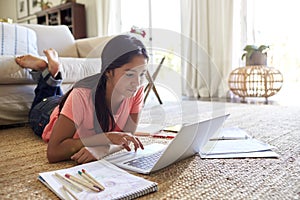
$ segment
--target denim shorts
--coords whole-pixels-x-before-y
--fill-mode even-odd
[[[29,123],[35,134],[41,137],[44,129],[47,124],[48,124],[50,117],[51,114],[55,107],[59,104],[61,97],[62,96],[50,96],[52,97],[45,98],[39,103],[36,105],[34,107],[29,114]]]

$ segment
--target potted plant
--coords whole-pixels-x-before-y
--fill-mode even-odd
[[[61,0],[61,4],[72,2],[72,3],[76,3],[76,0]]]
[[[246,59],[246,66],[253,65],[267,65],[267,51],[269,50],[269,46],[265,45],[261,45],[258,47],[254,45],[246,45],[246,46],[243,50],[245,51],[243,55],[242,56],[242,61],[245,57]]]
[[[42,0],[37,3],[41,6],[42,11],[43,10],[45,10],[51,7],[52,3],[53,2],[47,1]]]

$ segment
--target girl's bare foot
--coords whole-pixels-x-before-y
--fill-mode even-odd
[[[53,49],[51,48],[43,51],[48,60],[48,70],[52,76],[52,77],[56,77],[56,76],[59,71],[60,63],[59,64],[58,53]]]
[[[30,55],[23,55],[25,56],[20,56],[15,58],[16,63],[22,67],[23,68],[28,68],[33,70],[37,70],[37,71],[41,70],[41,71],[47,68],[47,63],[43,59]]]

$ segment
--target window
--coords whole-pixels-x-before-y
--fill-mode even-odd
[[[253,13],[252,19],[249,19],[250,24],[253,24],[253,30],[249,29],[248,32],[248,36],[252,32],[252,37],[248,37],[248,41],[258,44],[269,44],[271,48],[269,54],[269,65],[281,69],[288,78],[287,80],[295,82],[299,82],[300,66],[300,57],[298,54],[300,51],[300,29],[297,25],[300,14],[299,10],[300,2],[296,0],[279,0],[275,1],[265,0],[255,0],[253,1],[248,1],[249,4],[252,4],[249,12]]]
[[[300,54],[299,56],[300,48],[300,28],[297,26],[300,15],[299,9],[300,5],[300,1],[294,0],[279,0],[275,1],[265,0],[252,0],[247,3],[249,16],[247,19],[247,43],[251,44],[251,43],[259,45],[262,44],[266,44],[270,45],[270,51],[268,51],[268,65],[272,66],[278,69],[283,73],[285,82],[294,83],[300,83]]]
[[[152,44],[158,44],[155,42],[159,42],[159,37],[154,37],[160,34],[155,34],[161,30],[162,34],[169,34],[165,32],[172,32],[172,35],[180,36],[181,29],[180,22],[180,0],[121,0],[121,32],[128,32],[132,26],[135,26],[146,29],[148,30],[147,35],[153,39]],[[163,48],[159,47],[153,46],[152,57],[154,63],[159,63],[163,56],[167,56],[163,64],[166,65],[171,66],[174,70],[179,71],[180,69],[180,59],[173,54],[174,50],[178,51],[178,45],[173,40],[168,43],[164,43]],[[149,32],[151,27],[153,32]]]
[[[149,26],[149,5],[148,0],[121,0],[121,32],[128,32],[131,28],[133,25],[139,27],[148,28]]]
[[[149,48],[150,57],[149,68],[150,73],[154,73],[157,65],[159,64],[163,57],[165,57],[163,67],[160,71],[157,81],[161,84],[157,88],[159,94],[163,94],[162,100],[173,100],[179,97],[181,98],[181,80],[173,81],[177,78],[181,71],[181,62],[179,54],[180,54],[180,37],[181,27],[180,4],[180,0],[121,0],[121,32],[128,32],[133,25],[146,30],[146,43]],[[171,82],[176,82],[170,87]],[[154,96],[150,97],[151,98],[155,98]]]
[[[121,0],[121,31],[124,32],[128,31],[134,25],[140,27],[147,28],[151,27],[154,28],[158,28],[165,29],[173,31],[180,32],[180,0],[162,0],[164,1],[158,0]]]

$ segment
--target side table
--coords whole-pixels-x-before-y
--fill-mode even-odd
[[[245,100],[245,97],[265,97],[266,101],[268,101],[268,97],[275,95],[281,88],[283,83],[283,77],[280,71],[272,67],[261,65],[255,65],[251,66],[240,67],[232,71],[229,76],[228,83],[229,87],[232,92]]]

